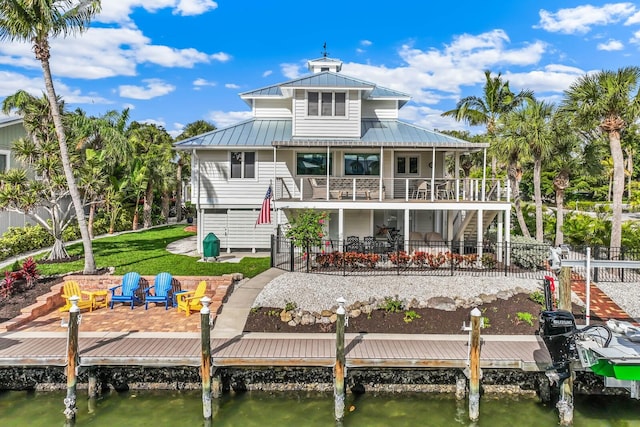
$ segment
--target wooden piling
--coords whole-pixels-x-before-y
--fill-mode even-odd
[[[559,309],[571,311],[572,307],[571,302],[571,267],[561,267],[559,281],[559,296],[558,307]]]
[[[335,421],[340,422],[344,419],[345,399],[345,384],[346,364],[344,340],[345,330],[345,317],[346,311],[344,305],[346,300],[342,297],[337,300],[339,305],[336,312],[337,316],[336,325],[336,360],[334,368],[334,405]]]
[[[481,377],[480,362],[480,340],[481,312],[477,307],[471,311],[471,330],[469,356],[469,417],[471,421],[477,421],[479,417],[480,381]]]
[[[201,315],[201,366],[200,370],[202,385],[202,394],[203,414],[204,420],[211,420],[212,416],[211,385],[211,354],[210,331],[210,312],[209,305],[212,300],[206,296],[201,298],[202,308],[200,311]]]
[[[90,414],[95,412],[97,404],[97,398],[99,393],[98,390],[98,382],[95,368],[90,368],[88,375],[88,411]]]
[[[78,331],[80,314],[80,310],[78,306],[79,296],[73,295],[70,299],[72,305],[69,311],[67,350],[67,364],[66,368],[67,384],[67,392],[64,400],[65,408],[64,412],[66,423],[71,425],[75,422],[76,410],[77,412],[76,401],[77,371],[78,353]]]
[[[569,362],[566,367],[569,371],[569,377],[560,383],[560,398],[556,406],[559,412],[560,425],[565,426],[573,424],[573,410],[574,406],[573,397],[573,386],[575,375]],[[570,311],[572,310],[571,295],[571,267],[562,267],[560,273],[559,298],[558,305],[559,309]]]

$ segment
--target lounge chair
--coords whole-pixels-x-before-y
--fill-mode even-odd
[[[72,281],[66,281],[63,286],[63,292],[61,296],[65,299],[65,305],[58,310],[61,311],[68,311],[73,306],[70,299],[74,294],[80,298],[78,301],[78,306],[81,310],[84,309],[93,309],[93,301],[90,299],[83,299],[82,296],[87,296],[89,295],[87,291],[81,291],[79,285],[76,281],[70,280]]]
[[[113,309],[115,302],[127,302],[131,304],[131,309],[133,309],[135,302],[142,302],[140,298],[135,294],[140,285],[140,274],[136,272],[128,272],[122,278],[121,285],[116,286],[108,289],[111,291],[110,308]],[[121,289],[120,293],[116,294],[117,288]]]
[[[178,311],[185,310],[186,316],[190,315],[192,311],[196,311],[201,309],[202,307],[200,300],[202,298],[206,295],[207,285],[206,281],[201,281],[195,291],[188,291],[177,294],[177,307]]]
[[[145,290],[145,309],[148,309],[149,302],[156,303],[165,303],[165,311],[171,304],[173,307],[173,296],[171,295],[173,278],[171,274],[167,272],[162,272],[157,275],[154,280],[154,284],[152,286]],[[153,294],[149,291],[154,290]]]

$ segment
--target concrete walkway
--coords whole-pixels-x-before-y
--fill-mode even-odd
[[[275,278],[284,273],[284,271],[278,269],[272,268],[252,278],[241,281],[235,288],[227,300],[223,305],[221,311],[217,316],[211,335],[214,338],[230,338],[238,336],[242,334],[246,320],[249,314],[254,301],[265,285]]]

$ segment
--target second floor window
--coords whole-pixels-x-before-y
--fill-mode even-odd
[[[231,152],[231,178],[255,178],[255,152]]]
[[[308,108],[307,112],[308,116],[337,116],[342,117],[346,116],[346,93],[340,92],[335,93],[331,92],[308,92],[307,98],[308,104]]]

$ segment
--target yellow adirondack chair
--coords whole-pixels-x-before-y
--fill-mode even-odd
[[[73,281],[66,281],[63,286],[63,291],[62,296],[65,300],[65,305],[58,310],[63,311],[68,311],[72,306],[70,298],[74,295],[78,296],[80,298],[78,301],[78,306],[81,310],[84,309],[92,309],[92,303],[91,299],[84,299],[81,297],[89,295],[87,291],[81,291],[78,282],[71,280]]]
[[[183,310],[185,311],[186,317],[190,315],[192,311],[196,311],[201,309],[202,307],[200,300],[202,298],[206,295],[207,285],[206,281],[201,281],[195,291],[191,291],[181,292],[176,294],[177,300],[177,305],[178,311]]]

